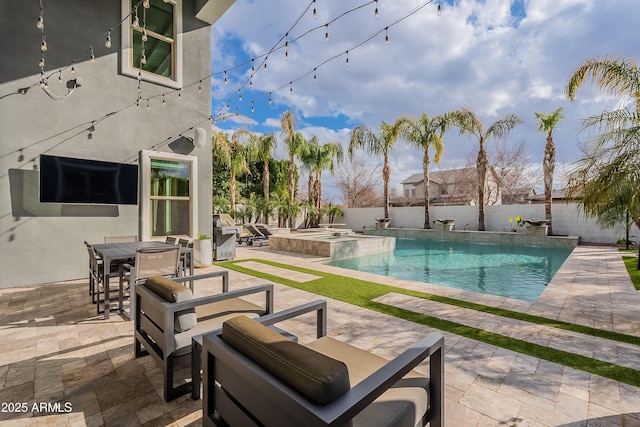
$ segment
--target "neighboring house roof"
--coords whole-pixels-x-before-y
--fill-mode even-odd
[[[568,196],[565,188],[558,190],[552,190],[552,200],[575,200],[580,198],[576,196]],[[533,202],[545,202],[545,197],[544,192],[538,195],[533,195],[527,199]]]
[[[432,171],[429,172],[429,180],[441,184],[452,183],[460,179],[461,176],[469,175],[475,178],[476,168],[474,167],[469,167],[465,168],[451,169],[446,170]],[[423,182],[423,173],[417,173],[410,176],[400,183],[402,184],[419,184]]]
[[[423,173],[417,173],[410,176],[400,183],[403,184],[418,184],[422,182],[423,182]]]

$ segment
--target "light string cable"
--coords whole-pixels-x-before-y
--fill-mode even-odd
[[[75,75],[75,64],[77,60],[81,60],[87,57],[92,64],[95,60],[94,47],[101,40],[105,40],[105,47],[111,48],[111,33],[115,30],[122,26],[124,22],[132,16],[144,2],[144,0],[140,0],[134,6],[121,20],[93,40],[88,47],[72,60],[70,64],[59,68],[45,76],[43,66],[41,69],[40,82],[31,87],[47,85],[48,80],[53,76],[57,74],[59,76],[58,81],[62,82],[62,73],[70,68]],[[42,30],[43,36],[43,41],[41,47],[46,52],[46,40],[44,32],[44,22],[42,12],[42,0],[40,0],[41,8],[41,14],[37,22],[37,27]],[[53,100],[59,100],[69,95],[61,97],[47,93]]]
[[[332,56],[326,59],[307,72],[297,77],[290,80],[286,83],[271,91],[259,97],[249,100],[244,103],[240,104],[241,106],[254,105],[256,101],[266,98],[268,96],[271,100],[271,95],[286,88],[291,88],[293,84],[307,77],[312,74],[315,74],[318,68],[332,61],[345,55],[348,57],[349,53],[367,43],[380,34],[384,32],[387,33],[388,29],[402,22],[433,2],[433,0],[427,0],[411,11],[375,32],[346,50]],[[240,107],[236,107],[237,112]]]
[[[282,49],[287,49],[290,43],[294,43],[301,39],[318,30],[327,28],[332,24],[348,15],[361,9],[373,3],[377,6],[378,0],[372,0],[352,8],[338,15],[324,24],[312,28],[289,41],[288,37],[290,33],[313,4],[315,6],[315,0],[313,0],[291,27],[268,52],[256,56],[248,60],[243,63],[221,72],[213,73],[210,77],[224,73],[226,75],[228,71],[234,70],[254,61],[256,59],[263,58],[257,68],[261,68],[266,63],[267,59],[272,53]],[[256,71],[253,70],[249,79],[245,80],[243,84],[230,95],[221,107],[217,110],[218,114],[222,114],[222,110],[229,107],[231,101],[236,94],[241,94],[242,89],[251,84],[252,78]],[[280,45],[284,39],[286,44]],[[315,16],[315,7],[314,14]]]

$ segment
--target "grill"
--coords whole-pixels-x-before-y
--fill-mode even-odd
[[[214,214],[213,217],[214,239],[215,249],[215,260],[219,261],[224,260],[234,259],[236,255],[236,236],[239,231],[239,227],[235,225],[235,222],[231,216],[227,214]]]

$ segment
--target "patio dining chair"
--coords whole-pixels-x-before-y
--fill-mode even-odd
[[[150,277],[161,276],[169,278],[178,276],[181,270],[180,251],[180,246],[164,246],[160,247],[155,247],[139,248],[136,252],[135,260],[133,265],[126,263],[121,265],[119,273],[119,311],[123,314],[127,315],[123,310],[123,302],[126,297],[125,292],[125,284],[128,284],[129,294],[133,295],[135,291],[135,286],[143,282]],[[135,312],[135,299],[130,299],[130,313]]]
[[[193,262],[191,254],[187,253],[181,253],[181,264],[182,274],[186,276],[187,269],[190,269]],[[178,246],[186,248],[193,248],[194,244],[192,240],[181,238],[180,237],[177,241]]]
[[[101,299],[101,296],[104,292],[103,274],[104,272],[104,262],[96,252],[92,245],[85,241],[85,245],[87,249],[89,258],[89,294],[92,300],[92,303],[97,305],[97,314],[103,313],[100,309],[101,303],[104,303],[104,298]],[[119,271],[119,266],[116,264],[112,264],[107,267],[110,268],[110,274],[113,275]],[[113,292],[117,291],[115,288]]]
[[[118,236],[105,236],[104,238],[104,242],[107,243],[121,243],[134,242],[138,241],[138,236],[136,235],[122,235]]]

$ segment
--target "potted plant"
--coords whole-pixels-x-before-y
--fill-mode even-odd
[[[213,251],[211,237],[207,235],[202,234],[198,234],[197,238],[194,242],[194,261],[196,267],[206,267],[212,264],[213,255]]]

